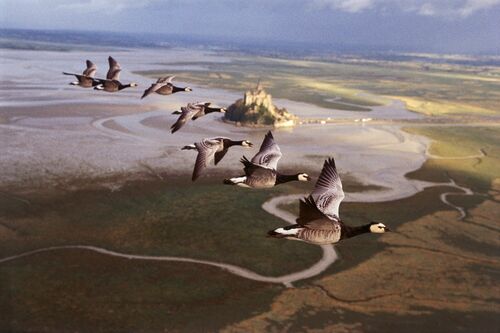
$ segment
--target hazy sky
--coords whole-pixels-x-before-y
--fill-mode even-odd
[[[399,46],[414,47],[423,51],[464,52],[500,52],[500,0],[284,0],[100,0],[0,0],[0,27],[11,28],[91,30],[171,33],[214,37],[245,38],[269,40],[304,41],[339,44],[366,45],[383,45],[397,50]]]

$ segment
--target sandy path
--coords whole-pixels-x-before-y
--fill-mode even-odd
[[[474,193],[471,189],[457,185],[454,180],[449,177],[450,181],[451,182],[443,184],[444,185],[460,189],[463,193],[450,192],[442,193],[440,196],[441,201],[447,205],[457,210],[460,214],[459,220],[465,219],[466,215],[465,210],[461,207],[453,204],[446,199],[450,195],[474,195]],[[451,157],[435,155],[430,153],[428,148],[426,151],[426,155],[428,158],[437,159],[451,160],[468,159],[482,158],[486,156],[485,150],[480,149],[478,154],[462,156],[451,156]]]
[[[480,149],[478,154],[462,156],[454,156],[450,157],[444,156],[435,155],[429,152],[427,148],[426,154],[428,158],[436,159],[440,159],[457,160],[466,159],[481,158],[486,156],[486,155],[483,149]]]
[[[444,185],[460,189],[463,193],[450,192],[442,193],[440,196],[440,200],[447,205],[457,210],[460,214],[458,220],[463,220],[466,216],[466,212],[463,207],[457,206],[448,201],[447,198],[450,195],[474,195],[474,193],[471,189],[457,185],[454,180],[450,178],[450,182],[448,183],[442,184]]]

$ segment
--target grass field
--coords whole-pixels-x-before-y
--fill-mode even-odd
[[[442,115],[450,116],[463,115],[483,116],[488,115],[498,115],[500,100],[500,69],[495,67],[477,67],[441,64],[377,61],[342,61],[338,60],[334,62],[278,59],[262,57],[228,56],[232,61],[226,62],[180,62],[157,65],[162,69],[138,72],[151,78],[169,74],[176,74],[180,80],[206,86],[243,92],[253,87],[259,79],[274,97],[309,103],[322,107],[356,111],[367,111],[373,106],[385,104],[389,97],[403,100],[409,110],[435,116]],[[184,66],[185,70],[175,70],[179,66]]]
[[[266,237],[267,231],[284,223],[263,211],[260,206],[266,199],[285,191],[285,187],[269,191],[254,191],[213,184],[189,184],[170,186],[163,184],[136,184],[115,193],[103,190],[89,191],[79,191],[55,198],[40,198],[31,200],[30,206],[2,195],[3,224],[16,229],[14,233],[4,230],[0,235],[0,252],[4,256],[53,245],[82,244],[99,246],[120,252],[154,255],[182,256],[223,262],[242,266],[262,274],[277,275],[303,269],[320,258],[321,252],[319,248],[299,243],[272,243]],[[290,256],[301,260],[289,261]]]
[[[94,245],[121,252],[154,255],[183,256],[239,265],[266,275],[278,275],[304,269],[319,259],[321,252],[319,248],[305,243],[276,241],[265,237],[267,231],[285,223],[263,211],[260,205],[269,198],[284,193],[305,192],[304,184],[285,185],[268,191],[252,191],[210,183],[191,184],[182,182],[168,185],[156,182],[138,182],[129,184],[119,191],[99,190],[85,190],[61,194],[15,197],[4,194],[0,196],[2,212],[0,220],[0,252],[3,257],[46,246],[77,244]],[[174,263],[120,259],[83,250],[64,250],[37,254],[0,265],[0,312],[8,314],[0,319],[0,326],[15,331],[28,331],[35,327],[48,331],[92,330],[97,332],[147,330],[213,331],[263,311],[284,287],[249,281],[216,268],[186,263]],[[189,201],[192,205],[187,209],[185,203]]]
[[[366,235],[338,244],[340,260],[318,277],[295,284],[297,289],[285,290],[280,286],[251,282],[214,268],[191,264],[126,260],[78,250],[42,253],[0,265],[0,312],[8,314],[0,325],[14,331],[30,331],[34,326],[43,331],[91,330],[96,331],[216,331],[228,326],[230,330],[247,331],[251,327],[298,328],[315,328],[315,320],[322,320],[326,327],[351,328],[361,322],[365,330],[387,329],[387,322],[373,318],[370,302],[377,308],[377,318],[391,316],[393,326],[408,331],[418,331],[443,321],[442,329],[461,327],[486,327],[479,324],[492,318],[492,313],[484,310],[492,300],[484,297],[484,290],[490,290],[494,266],[489,263],[496,250],[491,239],[496,231],[488,218],[494,218],[495,198],[491,197],[491,184],[498,175],[498,130],[493,127],[413,127],[405,130],[427,136],[435,141],[430,149],[434,155],[454,157],[475,154],[482,148],[487,155],[478,159],[450,160],[443,159],[431,160],[409,177],[447,182],[446,172],[459,183],[483,194],[471,197],[457,196],[448,199],[472,212],[464,221],[455,221],[458,213],[438,199],[441,193],[459,190],[444,186],[429,188],[411,197],[383,203],[344,203],[341,207],[342,218],[350,225],[358,225],[373,220],[385,223],[402,234]],[[119,191],[85,190],[58,195],[22,197],[30,203],[5,195],[1,195],[0,251],[3,257],[39,247],[69,244],[88,244],[128,253],[181,256],[232,263],[266,274],[276,275],[302,269],[316,261],[320,255],[319,248],[303,243],[265,238],[266,231],[284,223],[261,210],[261,204],[269,198],[284,193],[306,193],[311,187],[303,184],[286,185],[267,191],[251,191],[210,183],[205,181],[195,185],[188,183],[137,182],[129,184]],[[367,303],[341,302],[326,296],[322,289],[347,299],[371,297],[373,291],[360,288],[353,294],[343,295],[339,286],[352,288],[351,281],[376,287],[376,295],[411,290],[427,296],[423,299],[402,295],[395,299],[378,297]],[[444,272],[439,273],[447,278],[438,283],[426,273],[423,264],[460,274],[466,282],[458,282]],[[475,300],[471,303],[466,283],[479,283],[479,273],[484,286],[473,295]],[[445,252],[467,258],[477,256],[479,261],[464,265],[462,259],[450,261]],[[363,190],[360,185],[347,180],[344,185],[347,192]],[[461,287],[462,299],[448,293]],[[456,308],[468,303],[472,312],[465,312]],[[285,207],[296,213],[297,204]],[[462,228],[469,228],[472,236],[462,232]],[[332,318],[326,319],[325,312],[331,312]],[[188,201],[192,203],[188,210],[184,203]],[[384,267],[380,272],[376,270],[377,265]],[[467,314],[468,321],[461,320]]]
[[[430,331],[449,332],[495,332],[500,324],[498,302],[500,295],[498,284],[500,264],[498,258],[500,221],[499,198],[500,180],[498,127],[435,127],[405,128],[408,132],[427,136],[432,140],[431,153],[444,157],[455,157],[479,154],[479,148],[487,155],[469,159],[432,159],[407,177],[447,183],[449,175],[460,185],[472,188],[476,193],[472,196],[451,196],[447,199],[467,210],[465,220],[458,220],[458,212],[440,201],[440,194],[446,192],[461,192],[457,189],[443,186],[429,188],[411,197],[383,203],[343,203],[340,208],[341,218],[350,225],[357,225],[373,220],[385,223],[397,232],[380,235],[365,235],[340,243],[335,247],[342,258],[318,278],[301,284],[297,289],[285,290],[276,297],[267,311],[230,326],[226,332],[245,332],[254,327],[267,331],[292,330],[307,331],[374,332],[393,331],[416,332]],[[297,214],[299,206],[295,203],[284,208]]]
[[[228,324],[266,310],[266,306],[283,287],[275,285],[258,283],[230,275],[216,268],[183,263],[148,262],[114,258],[89,252],[74,250],[74,251],[45,253],[0,265],[0,326],[4,332],[87,332],[178,331],[187,332],[216,331]]]
[[[500,128],[496,127],[441,127],[419,127],[405,128],[406,131],[415,134],[424,135],[428,137],[433,141],[430,148],[430,152],[435,155],[445,157],[442,159],[428,159],[422,168],[410,174],[409,176],[417,179],[447,182],[449,176],[458,183],[470,188],[474,191],[481,193],[487,192],[491,187],[492,181],[500,176],[500,147],[497,142],[500,142]],[[481,150],[486,155],[481,157],[457,159],[456,157],[465,157],[473,155],[482,155]],[[446,157],[451,157],[451,159],[446,159]]]

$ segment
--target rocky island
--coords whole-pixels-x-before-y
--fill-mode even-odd
[[[272,96],[266,92],[259,82],[255,88],[246,92],[243,98],[238,100],[227,108],[227,112],[225,114],[225,120],[233,122],[237,125],[250,126],[264,126],[285,127],[294,126],[298,119],[296,116],[290,113],[284,108],[279,108],[272,104]]]

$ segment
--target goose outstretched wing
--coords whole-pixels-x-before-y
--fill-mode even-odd
[[[314,199],[310,196],[300,200],[299,212],[299,216],[296,220],[297,224],[310,229],[325,230],[334,230],[340,232],[341,226],[341,222],[337,219],[330,219],[326,218],[324,213],[317,207],[317,203],[314,202]]]
[[[171,84],[172,79],[176,76],[166,76],[168,77],[164,77],[160,78],[147,89],[144,92],[141,98],[142,99],[149,95],[150,94],[155,92],[167,85],[171,85],[172,83]]]
[[[84,70],[82,74],[85,76],[92,78],[94,77],[97,70],[97,66],[92,62],[90,60],[86,60],[86,64],[87,68]]]
[[[335,166],[335,162],[333,158],[329,158],[324,163],[321,173],[309,198],[314,202],[320,212],[329,218],[335,220],[339,220],[339,207],[341,202],[345,196],[340,178]]]
[[[276,170],[279,159],[282,157],[282,154],[279,147],[275,141],[270,130],[266,135],[261,145],[259,152],[252,158],[251,162],[255,164],[259,165],[265,168],[272,169]]]
[[[159,84],[163,84],[163,85],[171,83],[169,84],[171,84],[173,79],[175,78],[175,75],[171,75],[173,76],[160,77],[157,81],[156,83]]]
[[[195,116],[201,109],[195,105],[194,105],[190,103],[185,107],[181,107],[181,114],[176,122],[171,127],[172,133],[174,133],[180,129],[184,124]]]
[[[106,78],[109,80],[119,80],[119,76],[121,69],[120,65],[119,64],[113,57],[109,56],[108,58],[109,68]]]
[[[199,177],[201,173],[208,165],[214,158],[215,153],[222,147],[222,141],[218,139],[205,139],[198,143],[195,143],[198,153],[193,172],[192,177],[192,181],[194,181]]]

